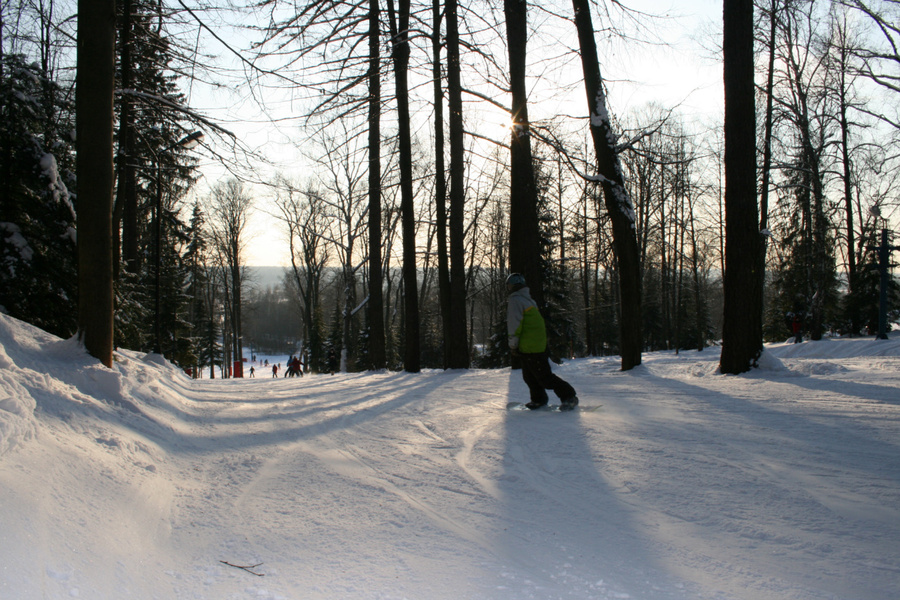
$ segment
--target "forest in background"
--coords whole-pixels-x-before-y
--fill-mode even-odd
[[[559,99],[574,85],[545,73],[566,73],[579,58],[575,28],[564,3],[531,9],[526,38],[535,55],[523,80],[554,79],[548,93],[527,99],[536,119],[528,123],[533,189],[520,191],[513,158],[519,123],[502,139],[481,120],[482,103],[513,114],[516,51],[510,15],[490,2],[285,3],[274,1],[243,7],[119,0],[116,45],[114,247],[116,346],[161,353],[184,368],[206,369],[241,361],[244,347],[286,352],[307,349],[315,371],[332,349],[341,354],[345,370],[508,365],[503,282],[518,251],[526,273],[540,273],[541,309],[548,322],[553,358],[621,353],[622,297],[610,210],[604,200],[588,129],[582,89],[574,108]],[[873,268],[882,231],[897,225],[900,2],[760,0],[755,8],[759,207],[766,247],[764,339],[781,341],[792,334],[786,321],[799,314],[808,337],[873,334],[878,320],[878,272]],[[75,3],[3,0],[0,37],[0,304],[6,312],[63,337],[75,334],[77,185],[75,178]],[[721,339],[724,259],[724,142],[720,114],[689,122],[674,105],[610,106],[614,147],[630,202],[639,260],[642,350],[700,349]],[[233,83],[235,74],[216,59],[232,51],[240,57],[246,87],[255,98],[290,93],[297,110],[298,151],[312,167],[259,180],[254,165],[266,156],[189,101],[188,89]],[[244,259],[248,214],[257,209],[271,215],[271,236],[283,236],[290,265],[280,286],[253,287]],[[649,43],[654,21],[603,2],[592,7],[599,37],[624,45]],[[511,206],[522,192],[535,195],[538,238],[516,235]],[[198,197],[199,156],[222,165],[221,177]],[[241,49],[215,33],[245,22]],[[373,324],[380,327],[384,357],[371,356]],[[898,290],[891,279],[891,320],[897,320]],[[201,40],[220,39],[223,49],[215,52]],[[383,154],[373,159],[373,130]],[[537,109],[560,105],[568,112]]]

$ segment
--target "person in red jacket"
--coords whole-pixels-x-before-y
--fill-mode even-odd
[[[553,390],[560,400],[560,410],[572,410],[577,406],[578,400],[575,390],[570,384],[552,372],[548,359],[546,326],[535,302],[531,297],[523,275],[516,273],[508,275],[506,284],[509,295],[507,319],[509,344],[512,354],[521,358],[523,378],[529,389],[531,399],[525,406],[533,410],[546,406],[548,402],[547,388]]]

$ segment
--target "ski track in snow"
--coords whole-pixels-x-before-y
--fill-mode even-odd
[[[527,395],[519,373],[507,370],[323,375],[299,379],[191,380],[153,356],[122,351],[114,372],[96,366],[75,347],[0,314],[0,434],[0,598],[207,598],[540,599],[889,600],[900,587],[900,342],[840,341],[770,347],[763,368],[742,377],[716,375],[718,351],[646,354],[643,366],[621,373],[617,358],[573,360],[555,369],[576,387],[583,406],[602,409],[569,413],[506,412],[505,404]],[[254,567],[262,578],[219,562]]]

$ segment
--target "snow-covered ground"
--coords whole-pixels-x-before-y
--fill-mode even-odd
[[[328,375],[276,380],[263,371],[255,379],[194,381],[153,355],[121,351],[113,371],[97,365],[75,345],[0,314],[0,599],[179,599],[467,599],[895,599],[900,591],[900,341],[842,340],[768,347],[764,367],[744,377],[717,375],[718,351],[646,354],[643,367],[621,373],[617,358],[576,360],[556,369],[578,389],[584,410],[573,413],[506,412],[506,401],[524,399],[524,383],[510,370]]]

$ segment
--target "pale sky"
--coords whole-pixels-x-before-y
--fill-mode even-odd
[[[687,122],[696,118],[709,120],[722,113],[721,64],[710,57],[707,48],[717,45],[711,32],[719,28],[722,1],[696,0],[677,2],[677,9],[665,10],[657,0],[634,0],[623,3],[631,8],[672,17],[653,26],[656,33],[669,46],[632,43],[605,46],[600,36],[601,68],[610,90],[609,110],[620,115],[654,101],[667,108],[679,105],[679,112]],[[280,131],[267,123],[257,107],[248,101],[235,103],[233,94],[218,91],[204,96],[204,112],[220,119],[252,147],[260,148],[270,159],[279,161],[282,172],[299,177],[308,170],[294,148],[291,138],[299,139],[300,133],[289,129]],[[289,264],[287,240],[280,223],[266,215],[271,209],[271,193],[265,188],[255,190],[257,205],[250,219],[246,260],[249,266],[285,266]],[[545,100],[538,81],[534,83],[529,108],[532,119],[540,119],[550,113],[585,115],[587,111],[583,87],[576,85],[567,97]],[[204,177],[194,192],[202,199],[218,178],[226,176],[221,168],[202,156],[202,150],[197,151]],[[506,118],[499,115],[486,120],[494,122],[493,136],[502,131]],[[269,179],[274,175],[273,167],[266,166],[262,177]],[[573,28],[567,44],[578,45]],[[580,82],[580,65],[574,60],[575,76]],[[483,128],[492,126],[482,117]],[[550,89],[546,93],[548,97],[557,90]],[[595,15],[595,28],[601,26]],[[290,107],[282,108],[289,115]],[[507,105],[510,99],[500,99]]]

